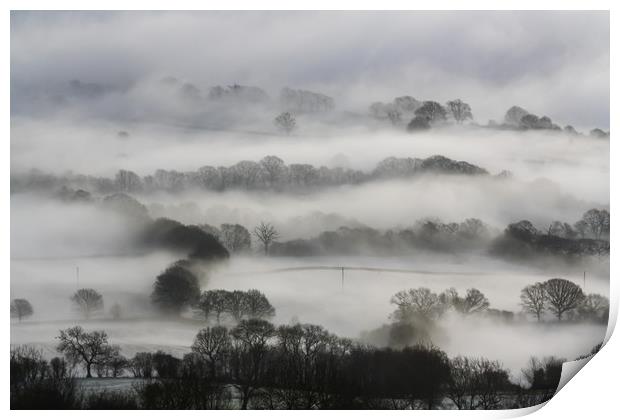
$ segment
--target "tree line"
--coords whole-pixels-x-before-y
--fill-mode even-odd
[[[534,359],[522,370],[528,384],[519,385],[511,382],[509,373],[499,362],[481,358],[460,357],[450,358],[438,348],[431,346],[409,346],[401,349],[379,348],[336,336],[319,325],[306,324],[274,325],[263,319],[244,319],[234,327],[214,326],[201,329],[194,338],[190,352],[179,358],[161,351],[136,353],[130,360],[121,356],[104,331],[86,331],[78,326],[59,331],[57,351],[63,355],[47,361],[34,348],[23,346],[11,349],[11,408],[107,408],[182,409],[266,408],[271,409],[432,409],[436,408],[481,409],[515,408],[533,405],[549,399],[553,394],[560,378],[562,360],[553,358]],[[143,380],[130,390],[111,393],[104,391],[79,392],[76,385],[76,365],[88,373],[93,370],[101,377],[131,376]]]
[[[528,258],[546,255],[564,258],[570,261],[581,257],[609,255],[609,233],[610,219],[609,212],[604,209],[589,209],[574,225],[554,220],[546,230],[539,230],[529,221],[525,220],[509,224],[500,235],[494,229],[479,219],[470,218],[460,222],[443,222],[438,219],[422,219],[415,222],[412,227],[382,231],[368,227],[342,227],[334,231],[326,231],[313,238],[307,239],[296,239],[283,242],[274,242],[269,249],[269,254],[277,256],[301,256],[347,254],[392,254],[410,249],[451,252],[478,250],[487,251],[491,254],[508,258]]]
[[[375,169],[367,172],[341,167],[314,166],[309,164],[299,163],[286,164],[282,159],[276,156],[267,156],[259,161],[244,160],[227,167],[204,166],[195,171],[184,172],[159,169],[152,175],[141,176],[130,170],[124,169],[118,171],[114,178],[75,174],[56,175],[34,170],[27,173],[11,175],[11,191],[40,190],[57,191],[60,198],[72,201],[93,201],[92,193],[106,194],[117,193],[147,193],[157,191],[179,192],[193,189],[219,191],[235,189],[255,190],[296,191],[301,189],[316,188],[345,185],[356,185],[381,179],[409,177],[429,173],[472,175],[483,175],[488,174],[485,169],[464,161],[456,161],[437,154],[426,159],[389,157],[378,163]]]

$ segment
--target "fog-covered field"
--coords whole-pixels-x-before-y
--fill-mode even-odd
[[[264,292],[276,309],[275,323],[283,324],[296,321],[323,325],[336,334],[358,339],[363,332],[389,322],[388,316],[394,309],[389,300],[397,291],[409,288],[427,287],[436,292],[452,287],[461,292],[473,287],[478,288],[488,297],[493,308],[519,312],[519,292],[525,285],[545,280],[553,276],[563,277],[582,284],[582,272],[572,271],[551,273],[478,257],[463,260],[430,255],[410,258],[270,258],[237,258],[216,270],[204,287],[245,290],[255,288]],[[52,354],[58,330],[76,324],[108,331],[112,342],[121,345],[127,355],[150,349],[162,349],[178,355],[188,351],[196,332],[206,323],[197,319],[180,322],[159,319],[149,308],[148,295],[159,269],[173,260],[173,256],[161,254],[140,257],[18,260],[12,262],[13,291],[17,295],[28,295],[38,310],[31,320],[12,325],[11,340],[13,344],[34,343],[41,344]],[[540,325],[533,323],[502,324],[491,320],[452,317],[441,321],[439,339],[435,343],[451,355],[482,356],[502,361],[516,375],[532,355],[573,358],[586,353],[605,336],[605,325]],[[91,287],[103,293],[106,304],[121,303],[128,321],[82,321],[72,311],[68,296],[77,288],[75,266],[80,266],[80,287]],[[290,268],[339,266],[420,271],[415,273],[345,270],[343,285],[341,270],[317,270],[277,271]],[[608,279],[587,275],[586,292],[608,295]],[[109,267],[114,267],[114,275],[109,275]]]

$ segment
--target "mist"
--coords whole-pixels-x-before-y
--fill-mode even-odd
[[[609,306],[609,219],[610,197],[609,126],[609,13],[601,12],[15,12],[11,13],[11,315],[11,345],[34,345],[48,358],[59,356],[58,331],[76,325],[105,332],[125,357],[162,350],[180,358],[190,351],[198,330],[222,324],[232,331],[255,316],[212,313],[205,296],[218,291],[260,291],[272,310],[258,318],[275,326],[316,324],[356,345],[399,351],[408,346],[434,345],[448,356],[495,359],[509,372],[512,383],[528,388],[521,371],[532,357],[578,358],[604,340]],[[396,346],[389,329],[400,323],[413,326],[419,318],[397,319],[396,293],[424,288],[442,304],[439,316],[424,314],[427,330]],[[565,279],[582,299],[563,314],[554,312],[547,289],[542,317],[531,310],[522,294],[526,287],[545,284],[551,279]],[[160,285],[172,277],[178,290],[190,284],[186,299],[171,309],[162,304]],[[95,289],[103,301],[94,313],[85,313],[74,296],[79,289]],[[471,314],[459,307],[471,291],[481,292],[485,305]],[[13,317],[15,301],[25,298],[35,310]],[[277,157],[279,179],[271,174],[263,158]],[[290,168],[313,170],[317,178],[308,182]],[[448,102],[456,97],[467,112],[462,119]],[[244,179],[243,167],[256,171]],[[588,308],[593,298],[602,305]]]

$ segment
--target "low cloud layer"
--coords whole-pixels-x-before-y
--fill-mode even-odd
[[[580,127],[609,127],[609,14],[605,12],[419,12],[206,12],[18,12],[12,13],[11,42],[12,85],[14,110],[27,111],[18,104],[34,92],[51,91],[73,79],[124,89],[135,87],[146,81],[170,75],[193,83],[200,88],[237,83],[260,86],[276,96],[282,86],[319,90],[335,98],[338,109],[366,110],[370,102],[405,95],[441,101],[461,97],[469,101],[478,120],[501,119],[508,106],[518,104],[539,115],[547,114],[555,121]],[[122,97],[107,106],[121,106]]]

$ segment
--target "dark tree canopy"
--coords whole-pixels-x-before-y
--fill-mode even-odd
[[[446,120],[447,112],[445,108],[440,104],[436,102],[432,101],[425,101],[422,106],[416,109],[415,114],[416,116],[426,118],[430,124]]]
[[[173,220],[164,218],[159,218],[147,226],[144,230],[140,238],[142,243],[151,247],[159,247],[176,251],[187,252],[190,258],[195,258],[208,261],[215,261],[229,258],[229,253],[216,237],[197,226],[187,226]]]
[[[416,116],[411,120],[407,126],[407,130],[411,132],[415,131],[419,131],[426,130],[430,129],[430,125],[429,121],[426,117],[422,116]]]
[[[200,290],[196,276],[189,270],[177,264],[173,264],[157,277],[151,297],[152,302],[162,311],[176,315],[179,315],[183,309],[195,303],[199,298],[200,294]]]

